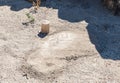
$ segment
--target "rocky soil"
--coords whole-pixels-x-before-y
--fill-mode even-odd
[[[35,14],[34,9],[31,4],[23,0],[0,0],[0,83],[120,83],[120,16],[113,16],[111,12],[104,8],[100,2],[100,0],[60,0],[51,0],[43,1],[40,7]],[[41,29],[41,22],[45,19],[50,20],[50,33],[42,39],[41,35],[39,33]],[[29,23],[30,19],[28,19],[26,15],[28,13],[35,19],[34,23]]]

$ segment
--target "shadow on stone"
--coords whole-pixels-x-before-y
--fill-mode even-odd
[[[115,16],[110,13],[109,10],[106,9],[102,6],[101,1],[102,0],[59,0],[47,0],[44,2],[42,2],[41,7],[45,7],[49,8],[58,9],[58,17],[63,20],[70,21],[68,22],[74,23],[82,21],[86,21],[88,24],[88,26],[86,28],[88,32],[91,43],[95,45],[96,49],[99,53],[103,59],[109,59],[116,60],[120,60],[120,50],[119,52],[120,46],[120,22],[120,18],[119,16]],[[24,0],[0,0],[0,6],[6,6],[4,5],[10,6],[10,9],[14,11],[17,11],[26,8],[30,8],[32,5],[32,3],[29,3]],[[47,33],[41,33],[41,32],[37,35],[41,38],[43,38],[47,36]],[[27,23],[24,23],[22,24],[27,26]]]
[[[44,33],[40,32],[39,34],[38,32],[38,36],[41,38],[43,38],[47,36],[48,34],[49,33]]]

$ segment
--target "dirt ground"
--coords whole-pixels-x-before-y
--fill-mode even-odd
[[[100,0],[51,0],[43,1],[40,8],[38,9],[37,13],[34,12],[31,4],[23,0],[0,0],[0,83],[120,83],[120,16],[113,16],[111,12],[104,8],[100,2]],[[42,39],[39,33],[41,29],[41,22],[45,19],[50,20],[50,33]],[[26,15],[28,13],[35,19],[34,23],[26,23],[30,21],[29,20]]]

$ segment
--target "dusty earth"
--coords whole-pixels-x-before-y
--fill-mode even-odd
[[[23,0],[0,0],[0,83],[120,83],[120,16],[113,16],[111,12],[106,9],[100,4],[100,0],[60,0],[62,1],[56,0],[47,0],[46,2],[42,2],[42,4],[36,14],[33,10],[33,7],[31,7],[31,4]],[[50,33],[42,39],[40,33],[39,35],[40,29],[41,21],[45,19],[50,20]],[[26,15],[26,13],[30,13],[31,16],[35,19],[35,23],[26,23],[30,21],[29,20]]]

